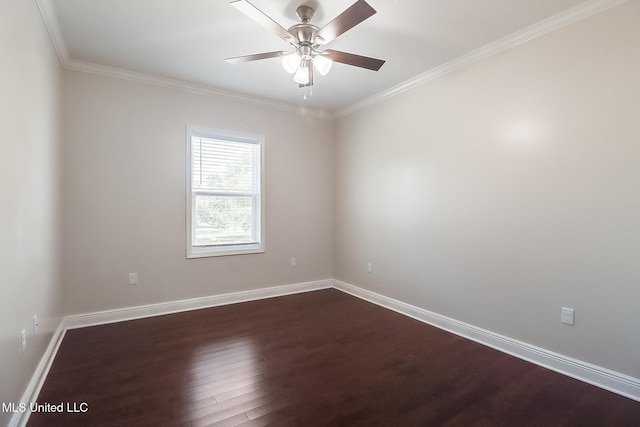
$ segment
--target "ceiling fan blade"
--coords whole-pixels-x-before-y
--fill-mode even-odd
[[[229,4],[234,7],[245,15],[291,44],[296,45],[297,41],[294,36],[290,34],[287,30],[280,25],[257,8],[247,0],[232,0]]]
[[[334,50],[326,49],[322,53],[332,60],[336,62],[376,71],[380,69],[385,62],[384,60],[377,59],[369,57]]]
[[[323,40],[322,44],[326,44],[370,17],[376,13],[376,10],[371,7],[365,0],[359,0],[351,6],[330,22],[318,31],[317,36]]]
[[[269,52],[230,58],[226,58],[225,61],[232,64],[242,63],[247,62],[284,56],[291,52],[281,51],[275,51],[273,52]]]

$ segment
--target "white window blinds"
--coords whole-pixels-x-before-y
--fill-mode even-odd
[[[233,193],[237,192],[255,194],[258,190],[258,179],[259,173],[258,164],[259,144],[194,137],[192,139],[193,146],[192,150],[193,156],[193,189],[209,190],[224,193]]]

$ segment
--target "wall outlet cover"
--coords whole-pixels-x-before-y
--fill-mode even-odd
[[[561,316],[561,323],[569,325],[574,325],[574,309],[565,307],[562,307]]]

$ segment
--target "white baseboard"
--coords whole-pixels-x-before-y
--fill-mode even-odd
[[[65,334],[66,330],[64,327],[64,318],[54,333],[29,383],[19,402],[27,404],[31,402],[36,402],[37,398],[47,376],[56,354]],[[29,410],[22,412],[15,412],[9,422],[8,427],[21,427],[26,426],[30,414]]]
[[[523,342],[471,325],[429,311],[361,288],[341,281],[334,280],[333,287],[344,292],[370,302],[463,337],[557,372],[640,402],[640,379],[629,376]]]
[[[333,288],[333,281],[328,279],[318,281],[287,285],[183,300],[89,313],[67,316],[63,318],[58,328],[54,334],[20,401],[26,403],[37,402],[39,393],[57,353],[58,349],[67,330],[72,329],[137,319],[225,305],[324,289]],[[15,412],[9,423],[9,427],[26,427],[31,411],[22,412]]]
[[[272,287],[189,299],[139,306],[82,314],[65,316],[65,329],[72,329],[124,321],[169,314],[212,307],[269,298],[322,289],[330,288],[334,285],[332,280],[322,280],[318,281]]]
[[[169,302],[75,315],[66,316],[54,334],[22,397],[21,402],[36,402],[41,388],[44,382],[65,334],[66,330],[174,313],[294,294],[329,288],[333,288],[394,311],[533,363],[635,400],[640,402],[640,379],[632,377],[575,359],[470,325],[340,281],[328,279],[317,281],[259,289]],[[26,426],[30,413],[27,411],[23,413],[16,412],[10,420],[9,427],[21,427]]]

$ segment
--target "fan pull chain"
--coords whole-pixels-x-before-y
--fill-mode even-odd
[[[306,100],[313,95],[313,91],[312,86],[307,86],[304,88],[304,92],[303,99]]]

